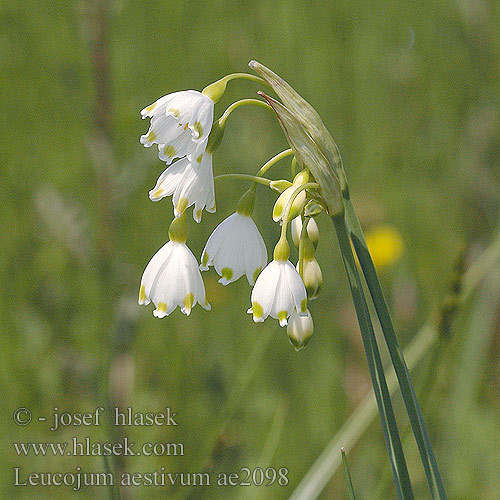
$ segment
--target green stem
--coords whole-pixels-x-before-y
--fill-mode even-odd
[[[257,175],[260,176],[267,172],[272,166],[282,159],[294,153],[291,149],[286,149],[288,150],[283,151],[272,158],[263,165],[258,172]]]
[[[224,127],[227,119],[232,112],[238,108],[242,106],[251,105],[257,106],[272,111],[272,108],[268,104],[263,101],[256,99],[242,99],[231,104],[219,119],[218,121],[220,126]]]
[[[413,493],[394,413],[374,332],[359,273],[354,258],[349,237],[343,215],[332,217],[337,236],[357,315],[370,373],[379,411],[385,441],[391,465],[397,495],[400,500],[407,499],[413,499]]]
[[[350,199],[344,199],[347,223],[351,239],[379,319],[390,355],[400,386],[403,398],[420,454],[433,500],[446,500],[447,498],[443,483],[433,451],[430,440],[416,396],[408,369],[400,346],[397,340],[388,308],[374,265],[368,250],[360,224]]]
[[[269,179],[262,177],[255,176],[247,174],[231,173],[226,174],[221,174],[214,177],[214,179],[233,178],[231,179],[247,180],[264,185],[269,186],[271,182]]]

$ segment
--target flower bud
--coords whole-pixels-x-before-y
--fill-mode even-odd
[[[317,297],[322,286],[322,273],[319,264],[314,257],[312,259],[304,258],[302,262],[302,269],[301,276],[303,280],[307,293],[308,300],[313,300]],[[300,274],[300,261],[296,267]]]
[[[286,180],[272,180],[269,185],[271,189],[280,193],[281,193],[291,186],[292,186],[292,183]]]
[[[298,249],[299,245],[299,242],[303,224],[301,216],[298,216],[292,220],[291,227],[291,231],[292,239],[294,244]],[[319,230],[318,226],[316,222],[313,218],[310,218],[307,225],[307,234],[309,238],[312,242],[315,248],[317,247],[319,240]]]
[[[276,202],[273,209],[273,219],[276,223],[283,218],[287,205],[289,202],[296,189],[305,184],[309,181],[309,173],[307,170],[303,170],[296,175],[291,186],[281,193]],[[299,215],[302,211],[306,202],[306,191],[304,190],[297,195],[292,203],[288,216],[288,221]]]
[[[313,333],[314,327],[312,317],[308,309],[305,316],[299,316],[295,310],[294,310],[290,316],[287,327],[287,334],[290,341],[296,351],[297,351],[305,347],[309,341]]]

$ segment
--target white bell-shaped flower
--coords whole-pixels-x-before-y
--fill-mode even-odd
[[[247,311],[253,314],[254,322],[261,322],[269,316],[279,320],[280,327],[287,325],[287,319],[295,308],[299,315],[305,315],[307,310],[307,298],[305,286],[298,272],[288,259],[289,249],[286,240],[280,240],[275,249],[273,261],[268,264],[260,274],[252,291],[251,298],[252,307]]]
[[[215,212],[215,199],[214,182],[212,164],[212,154],[205,151],[202,155],[201,164],[194,167],[190,156],[180,159],[170,166],[160,175],[154,188],[149,192],[149,196],[152,201],[158,201],[166,196],[173,195],[173,199],[174,213],[177,218],[190,206],[194,204],[193,217],[196,222],[200,222],[203,208],[210,212]]]
[[[267,263],[267,253],[264,241],[255,223],[250,216],[236,212],[227,218],[217,226],[209,238],[202,253],[200,269],[207,270],[212,264],[221,278],[219,282],[225,285],[238,279],[245,273],[250,285],[253,285],[262,269]]]
[[[139,304],[146,305],[152,301],[157,307],[153,312],[154,316],[161,318],[170,314],[178,305],[184,314],[189,315],[192,309],[198,302],[205,309],[210,310],[210,306],[206,300],[204,284],[198,266],[198,262],[185,243],[187,231],[185,217],[174,219],[169,231],[170,240],[154,255],[146,267],[141,280],[139,295]]]
[[[312,317],[308,309],[305,316],[299,316],[295,310],[294,310],[290,316],[287,327],[287,334],[290,341],[293,346],[297,351],[306,346],[312,336],[314,328]]]
[[[191,155],[196,166],[201,162],[201,156],[205,150],[212,126],[214,113],[214,102],[208,97],[200,92],[193,90],[186,90],[165,95],[152,104],[141,111],[142,118],[151,117],[150,128],[146,134],[141,136],[140,141],[144,146],[149,147],[154,144],[158,145],[160,159],[168,164],[172,162],[174,158],[181,158],[187,155]]]

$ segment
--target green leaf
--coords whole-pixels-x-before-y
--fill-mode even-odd
[[[390,462],[397,494],[399,499],[412,500],[414,497],[399,434],[389,391],[387,385],[380,355],[360,277],[353,255],[351,244],[343,216],[332,217],[337,235],[346,272],[362,336],[363,343],[372,381],[373,388],[376,398],[387,450]]]
[[[361,267],[364,276],[377,314],[398,380],[405,405],[420,454],[430,490],[434,500],[446,500],[447,496],[434,454],[428,433],[413,386],[410,375],[394,330],[387,304],[372,260],[367,247],[363,233],[352,204],[349,200],[345,200],[346,212],[346,218],[351,240]]]

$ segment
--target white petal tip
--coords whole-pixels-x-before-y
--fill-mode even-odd
[[[282,327],[287,326],[288,323],[286,318],[284,319],[279,320],[279,325]]]

